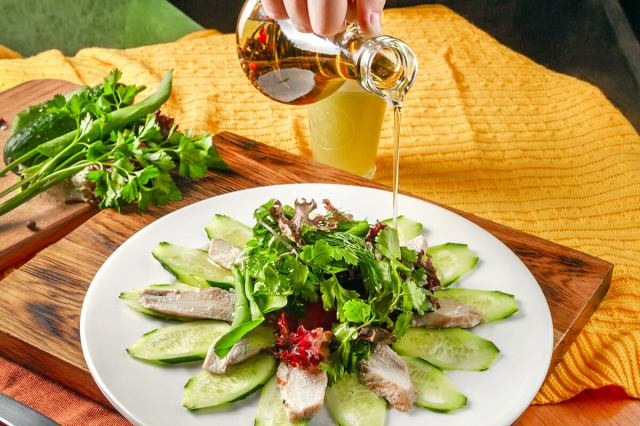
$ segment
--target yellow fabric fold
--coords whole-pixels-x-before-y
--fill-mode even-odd
[[[0,45],[0,59],[14,59],[23,57],[17,52],[5,46],[1,45]]]
[[[611,261],[615,267],[612,289],[557,368],[550,375],[534,402],[545,403],[565,400],[583,390],[612,384],[622,386],[630,396],[640,396],[640,137],[598,89],[574,78],[555,73],[507,48],[448,9],[437,5],[385,11],[384,31],[405,40],[417,53],[420,63],[419,79],[407,98],[403,112],[401,188]],[[53,50],[25,59],[0,60],[0,90],[34,78],[56,78],[95,85],[115,66],[123,71],[125,80],[154,87],[166,69],[175,69],[174,89],[165,111],[176,116],[182,127],[211,132],[233,131],[295,153],[309,155],[309,133],[305,109],[276,104],[258,93],[244,77],[237,61],[234,35],[200,33],[173,43],[125,50],[86,48],[70,59]],[[387,113],[379,153],[376,180],[390,184],[392,155],[391,114]]]

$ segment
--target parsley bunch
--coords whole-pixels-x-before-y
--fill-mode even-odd
[[[180,176],[190,179],[203,178],[210,167],[224,167],[213,146],[211,137],[207,135],[194,136],[177,131],[175,125],[164,135],[155,115],[149,114],[144,123],[134,127],[111,132],[109,139],[95,141],[86,147],[86,164],[90,168],[85,177],[95,185],[94,193],[102,208],[110,207],[118,209],[121,205],[135,202],[140,209],[146,209],[150,204],[161,205],[181,198],[181,193],[171,174],[178,163],[178,172]]]
[[[172,120],[156,112],[169,97],[171,90],[172,73],[168,72],[156,92],[141,102],[134,105],[135,95],[143,88],[120,83],[121,73],[115,69],[99,86],[83,89],[67,98],[59,95],[38,107],[27,110],[19,117],[21,124],[14,134],[19,142],[10,146],[10,152],[5,151],[6,167],[0,171],[0,176],[19,166],[19,181],[0,193],[0,197],[12,196],[0,204],[0,216],[48,189],[77,175],[84,184],[84,190],[96,199],[101,208],[116,208],[133,203],[142,209],[180,199],[182,194],[174,179],[174,172],[187,179],[201,179],[210,168],[227,168],[218,154],[209,135],[192,135],[190,131],[180,133]]]

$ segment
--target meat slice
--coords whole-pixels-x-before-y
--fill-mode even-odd
[[[209,349],[203,365],[203,368],[215,374],[224,375],[229,367],[229,366],[240,363],[259,353],[264,348],[254,344],[249,339],[245,338],[237,342],[231,349],[224,358],[221,358],[216,355],[214,350],[215,346],[215,342],[211,345]]]
[[[414,404],[416,397],[416,393],[410,378],[408,368],[403,359],[397,354],[386,344],[377,344],[373,350],[369,359],[361,361],[359,366],[360,370],[360,376],[364,384],[368,386],[373,392],[387,400],[394,408],[404,411],[409,410]]]
[[[417,327],[423,326],[430,328],[446,328],[450,327],[471,328],[475,326],[484,319],[482,312],[472,306],[464,304],[456,300],[447,298],[438,298],[439,308],[422,316],[414,317],[411,325]]]
[[[328,378],[326,372],[319,370],[309,370],[298,367],[293,367],[285,362],[280,362],[276,375],[277,383],[280,389],[281,396],[290,421],[295,422],[304,419],[308,419],[314,416],[320,409],[324,401],[325,392],[328,382]]]
[[[208,254],[209,259],[219,265],[227,269],[231,269],[231,267],[239,256],[242,250],[239,248],[223,239],[213,238],[210,243]]]
[[[211,319],[227,321],[233,321],[235,297],[234,293],[215,287],[210,288],[189,290],[171,289],[158,289],[150,288],[142,290],[138,299],[139,303],[145,308],[166,314],[188,318],[203,319]]]
[[[419,235],[412,239],[406,241],[401,244],[411,250],[415,251],[419,253],[428,249],[428,244],[426,239],[423,235]]]

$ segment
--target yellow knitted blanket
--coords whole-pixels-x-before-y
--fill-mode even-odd
[[[385,11],[384,30],[410,44],[419,57],[420,75],[405,104],[403,122],[401,188],[608,260],[616,266],[609,294],[537,396],[537,404],[566,400],[584,389],[614,384],[622,386],[630,396],[640,396],[640,137],[597,88],[576,79],[551,71],[508,49],[448,9],[437,5]],[[31,79],[54,78],[95,85],[115,66],[123,71],[126,81],[155,87],[166,69],[175,69],[173,93],[165,109],[186,128],[214,132],[229,130],[302,155],[310,155],[306,109],[280,105],[259,94],[249,83],[238,66],[234,36],[205,31],[193,34],[174,43],[121,50],[88,47],[69,59],[53,49],[27,59],[0,59],[0,91]],[[390,184],[392,156],[391,117],[387,114],[378,160],[376,180]],[[0,58],[14,58],[16,53],[0,48]]]

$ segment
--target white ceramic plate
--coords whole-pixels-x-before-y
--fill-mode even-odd
[[[298,197],[321,199],[330,198],[335,205],[352,213],[355,218],[383,219],[391,216],[391,193],[362,187],[322,184],[300,184],[263,187],[230,193],[199,202],[165,216],[136,233],[110,256],[96,275],[88,291],[83,305],[80,328],[83,353],[93,377],[106,396],[121,413],[134,423],[152,426],[165,425],[253,425],[258,394],[223,409],[195,414],[181,407],[183,384],[199,371],[199,365],[161,367],[140,362],[128,356],[124,349],[144,333],[169,323],[139,314],[123,304],[117,297],[125,289],[143,287],[149,284],[174,282],[173,277],[154,260],[150,253],[160,240],[187,246],[205,247],[208,243],[204,228],[214,213],[223,213],[250,224],[254,208],[273,197],[291,204]],[[527,407],[544,380],[552,352],[552,322],[546,301],[536,281],[522,262],[503,244],[487,232],[469,221],[447,210],[417,199],[402,196],[399,201],[400,213],[422,222],[430,245],[448,242],[464,242],[477,252],[481,260],[475,270],[453,285],[467,288],[497,290],[515,294],[520,306],[520,312],[504,320],[476,327],[473,332],[494,342],[502,351],[490,370],[482,372],[451,371],[446,373],[468,397],[468,406],[450,414],[436,413],[415,407],[407,413],[388,409],[386,424],[390,426],[434,425],[506,425],[512,423]],[[324,408],[309,425],[329,425],[334,424]]]

